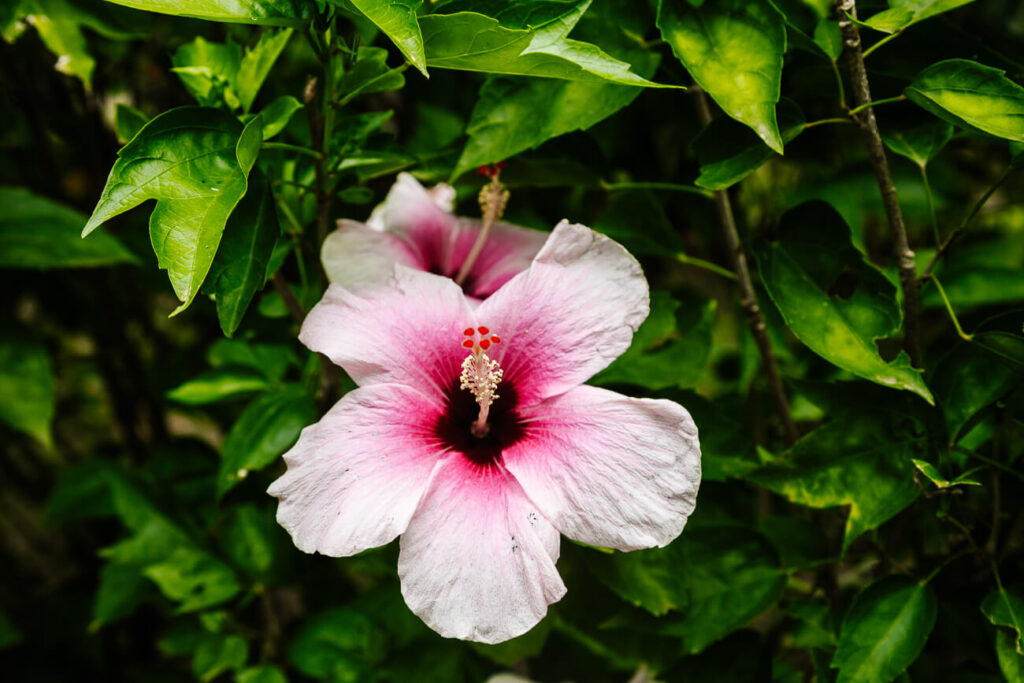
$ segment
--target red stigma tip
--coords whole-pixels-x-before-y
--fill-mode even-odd
[[[466,348],[473,348],[474,344],[472,340],[468,339],[464,341],[463,341],[462,345]]]
[[[491,343],[488,339],[484,339],[480,341],[480,345],[481,349],[486,350],[488,349]]]
[[[496,344],[500,343],[500,338],[496,335],[492,335],[490,339],[490,342]]]
[[[473,328],[466,328],[464,331],[464,335],[469,336],[473,336],[474,332]]]
[[[490,330],[485,326],[481,326],[477,328],[477,330],[481,335],[485,335],[489,334]]]
[[[488,165],[481,165],[478,169],[478,173],[485,176],[490,174],[490,171]]]

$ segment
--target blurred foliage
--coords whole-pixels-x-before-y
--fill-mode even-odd
[[[863,135],[856,125],[839,21],[828,0],[687,1],[377,0],[116,0],[16,0],[0,6],[0,283],[4,292],[0,331],[0,665],[10,681],[478,681],[505,670],[537,681],[1024,681],[1024,468],[1024,208],[1024,6],[1011,0],[865,0],[858,5],[868,78],[922,286],[922,355],[916,368],[901,348],[906,323],[893,243]],[[505,160],[509,221],[548,230],[563,216],[609,234],[639,257],[653,289],[652,310],[629,351],[591,381],[634,395],[670,397],[690,409],[701,431],[704,479],[695,515],[682,535],[666,548],[621,554],[564,542],[559,567],[570,592],[531,633],[497,646],[445,641],[412,616],[401,599],[393,544],[341,560],[301,554],[276,522],[266,486],[284,470],[280,456],[352,383],[326,380],[320,361],[298,343],[295,319],[322,295],[319,243],[338,217],[364,220],[403,169],[427,183],[454,182],[460,214],[475,215],[476,166]],[[779,366],[800,439],[790,443],[744,315],[713,192],[726,192],[752,269],[767,339]],[[709,125],[700,124],[699,90],[716,104]]]

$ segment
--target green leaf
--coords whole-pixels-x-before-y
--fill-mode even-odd
[[[245,639],[240,636],[231,634],[211,634],[200,643],[194,654],[192,665],[192,672],[195,677],[204,682],[211,681],[225,671],[236,669],[244,665],[248,657],[248,648]]]
[[[619,242],[632,253],[661,257],[676,258],[684,250],[678,232],[669,221],[662,204],[654,194],[646,190],[613,191],[610,201],[593,228]]]
[[[337,92],[350,97],[356,94],[367,94],[400,89],[404,87],[405,81],[401,68],[389,68],[386,62],[388,55],[387,49],[368,46],[360,46],[357,52],[357,60],[352,67],[340,73],[336,87]]]
[[[234,573],[224,564],[208,554],[193,548],[185,547],[177,547],[171,554],[161,561],[147,566],[144,573],[150,578],[167,597],[179,603],[179,610],[183,612],[197,611],[223,602],[235,596],[240,588]]]
[[[117,103],[115,110],[115,130],[120,143],[124,144],[131,140],[148,121],[148,117],[143,113],[137,109],[122,103]]]
[[[713,402],[691,391],[674,391],[659,395],[677,402],[687,409],[700,429],[702,481],[724,481],[731,477],[742,477],[762,465],[755,455],[755,448],[748,429],[737,416],[743,413],[734,405],[730,405],[721,399]]]
[[[996,629],[996,649],[997,659],[1000,669],[1008,683],[1024,683],[1024,656],[1019,653],[1015,646],[1015,637],[1003,629]]]
[[[255,294],[264,288],[269,260],[280,232],[273,195],[269,182],[258,168],[252,172],[249,190],[228,220],[223,237],[210,271],[210,276],[220,325],[225,335],[231,336],[238,327]]]
[[[96,594],[93,609],[93,617],[89,627],[90,631],[94,631],[105,625],[118,621],[133,613],[152,590],[150,581],[144,576],[139,566],[131,564],[108,563],[101,569],[99,586]]]
[[[843,543],[843,553],[859,535],[884,523],[916,499],[919,491],[913,480],[913,457],[922,455],[925,438],[891,414],[854,414],[826,423],[802,438],[776,461],[750,474],[746,478],[785,497],[793,502],[815,508],[826,508],[843,505],[850,505]]]
[[[708,2],[697,8],[690,3],[659,0],[658,23],[663,37],[694,79],[719,105],[727,115],[751,127],[768,146],[779,154],[783,154],[783,141],[776,121],[775,104],[779,101],[782,64],[786,46],[785,27],[781,16],[767,3],[727,0]]]
[[[813,38],[814,43],[834,62],[839,58],[843,50],[842,33],[838,21],[832,18],[824,18],[819,20],[814,29]]]
[[[52,445],[51,425],[55,409],[55,380],[49,354],[42,345],[23,338],[0,337],[0,421],[12,428],[33,437],[49,449]]]
[[[207,372],[178,386],[167,393],[167,397],[176,402],[188,405],[202,405],[230,399],[246,394],[266,390],[271,386],[264,376],[255,372],[236,368],[224,368]]]
[[[909,99],[933,114],[955,125],[1016,141],[1024,141],[1024,88],[1007,78],[1004,71],[964,59],[949,59],[930,66],[917,75],[904,92]]]
[[[564,4],[567,9],[522,28],[508,28],[497,19],[473,12],[428,15],[420,18],[427,66],[510,75],[523,75],[595,82],[612,82],[631,86],[662,87],[630,71],[630,65],[608,55],[595,45],[567,38],[568,34],[591,4],[591,0]]]
[[[1024,588],[1020,585],[1015,585],[1007,588],[1000,586],[989,593],[982,602],[980,608],[982,612],[991,623],[997,626],[1010,627],[1015,633],[1013,644],[1017,654],[1024,655]]]
[[[351,0],[352,4],[392,40],[409,62],[413,64],[424,76],[428,76],[424,40],[417,18],[417,10],[422,6],[422,0]]]
[[[491,77],[482,87],[466,131],[469,136],[451,178],[456,178],[467,171],[484,164],[502,161],[528,149],[534,149],[547,140],[577,130],[585,130],[632,103],[641,92],[639,88],[614,84],[517,77]],[[601,39],[601,45],[614,57],[629,62],[637,74],[647,78],[652,76],[659,61],[658,55],[651,51],[638,48],[610,18],[588,22],[589,34]]]
[[[37,196],[22,188],[0,186],[0,204],[3,208],[0,218],[0,267],[42,269],[103,266],[121,263],[138,263],[137,258],[114,236],[103,233],[90,240],[83,240],[80,233],[87,217],[74,210],[45,198]]]
[[[261,110],[260,115],[263,120],[263,128],[262,133],[264,141],[269,140],[279,134],[287,125],[294,114],[304,107],[294,96],[285,95],[277,98]]]
[[[1001,356],[983,344],[991,333],[983,333],[978,341],[958,342],[939,363],[930,382],[938,402],[942,409],[949,432],[949,443],[956,443],[963,429],[975,415],[1019,385],[1022,373],[1000,362]],[[1015,341],[1017,347],[1024,351],[1024,339],[1010,335],[1009,339]]]
[[[929,479],[934,485],[940,489],[949,488],[958,485],[981,485],[981,483],[975,480],[967,478],[969,473],[965,473],[958,476],[951,480],[944,478],[936,466],[929,462],[920,459],[912,458],[913,463],[919,472]]]
[[[942,150],[952,137],[953,133],[953,126],[943,121],[931,121],[903,129],[883,132],[882,137],[884,143],[892,151],[909,159],[922,168],[937,154]]]
[[[711,348],[712,326],[717,308],[717,301],[689,302],[683,311],[690,320],[676,321],[681,303],[666,292],[654,291],[651,295],[651,313],[637,331],[629,349],[590,381],[599,386],[620,383],[639,385],[651,389],[674,387],[686,388],[694,386],[704,372]]]
[[[289,661],[300,673],[319,679],[342,680],[359,680],[368,677],[372,664],[383,659],[385,652],[384,634],[363,614],[348,607],[334,607],[306,620],[303,627],[291,642],[289,649]]]
[[[890,575],[864,588],[855,597],[843,621],[837,650],[832,660],[832,667],[840,669],[836,683],[883,683],[893,680],[917,658],[934,626],[937,615],[937,602],[931,587],[906,577]]]
[[[0,611],[0,651],[13,646],[20,642],[22,638],[21,634],[15,627],[4,613]]]
[[[477,653],[498,664],[505,667],[512,667],[522,660],[540,655],[548,639],[551,629],[552,619],[544,619],[529,631],[522,635],[501,643],[495,644],[471,643],[472,647]]]
[[[902,352],[889,364],[880,357],[874,340],[894,335],[900,329],[901,317],[896,288],[882,273],[864,260],[862,254],[851,244],[849,227],[838,213],[825,202],[813,201],[792,210],[783,217],[778,240],[763,244],[756,250],[762,281],[790,330],[805,344],[822,357],[849,372],[882,385],[914,392],[933,405],[934,400],[918,371],[911,366],[908,357]]]
[[[890,33],[901,30],[926,19],[973,2],[973,0],[889,0],[889,9],[878,12],[862,23],[867,26],[883,32]]]
[[[720,117],[703,129],[694,141],[694,150],[700,163],[700,174],[694,183],[698,186],[714,190],[724,190],[745,178],[777,154],[748,128],[727,117]],[[778,122],[783,142],[787,144],[802,132],[806,123],[803,113],[794,101],[782,97],[778,107]]]
[[[232,488],[250,472],[264,468],[294,444],[303,428],[316,419],[316,408],[314,400],[300,386],[292,385],[260,396],[246,408],[225,439],[217,481],[218,495],[222,495]]]
[[[288,345],[280,344],[253,344],[240,340],[220,339],[211,346],[207,354],[210,365],[216,368],[239,366],[257,371],[273,383],[282,380],[290,367],[298,363],[297,357]]]
[[[752,529],[737,525],[690,525],[681,536],[665,548],[593,557],[590,564],[601,580],[624,599],[660,617],[672,611],[678,612],[662,619],[661,633],[682,637],[684,652],[696,653],[758,616],[776,602],[786,582],[774,550],[764,537]]]
[[[284,26],[306,26],[312,17],[313,3],[291,0],[106,0],[114,3],[141,10],[220,22]]]
[[[244,113],[248,113],[259,90],[277,59],[286,46],[292,32],[291,28],[275,31],[269,31],[261,35],[257,44],[251,49],[247,48],[238,68],[235,83],[235,90]]]
[[[259,579],[267,576],[274,567],[277,535],[280,531],[272,512],[266,514],[256,506],[251,504],[245,504],[229,509],[221,542],[225,552],[235,565],[251,578]]]
[[[260,666],[247,668],[236,672],[235,677],[235,683],[289,683],[282,670],[278,667],[273,665],[264,665]]]
[[[243,128],[235,118],[214,108],[183,107],[163,113],[148,123],[121,151],[108,179],[101,198],[83,231],[83,237],[109,219],[149,199],[158,200],[150,221],[150,234],[160,269],[167,269],[173,287],[182,304],[171,315],[181,313],[195,297],[210,268],[228,218],[246,191],[249,172],[256,160],[261,140],[261,119],[257,117]]]
[[[179,76],[186,88],[201,105],[214,106],[224,100],[231,106],[236,108],[240,102],[234,88],[242,57],[241,46],[229,40],[225,43],[210,42],[200,36],[192,41],[181,45],[172,56],[173,71]]]

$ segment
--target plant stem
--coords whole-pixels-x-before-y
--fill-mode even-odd
[[[736,276],[733,272],[706,260],[690,256],[682,252],[676,254],[676,259],[679,263],[704,269],[731,280],[736,280]]]
[[[965,216],[958,227],[954,229],[938,247],[934,255],[920,276],[922,281],[928,279],[938,262],[955,240],[959,238],[983,206],[994,193],[1017,167],[1010,165],[997,180],[979,199]]]
[[[322,154],[316,150],[311,149],[297,145],[287,143],[273,142],[265,142],[261,144],[262,149],[291,151],[309,156],[319,161],[322,159]]]
[[[476,240],[454,279],[455,283],[462,286],[472,267],[482,251],[492,225],[502,216],[510,194],[500,182],[500,168],[494,171],[491,177],[491,182],[482,189],[479,195],[479,199],[483,215],[482,227]]]
[[[821,125],[828,124],[848,124],[853,122],[850,119],[837,117],[835,118],[829,118],[803,123],[803,130]]]
[[[754,337],[764,365],[770,392],[783,427],[786,438],[789,443],[795,442],[799,435],[792,417],[777,365],[767,333],[767,328],[753,286],[746,258],[739,236],[727,191],[717,191],[713,194],[719,220],[729,251],[740,294],[741,304],[744,311],[749,329]],[[692,90],[696,97],[698,112],[702,124],[705,128],[712,119],[707,97],[701,88],[695,85]]]
[[[996,460],[980,454],[975,451],[956,444],[953,448],[958,451],[976,459],[1004,472],[1024,482],[1024,475],[1008,466]]]
[[[694,186],[670,183],[656,182],[629,182],[609,183],[602,181],[601,186],[605,191],[640,189],[661,190],[681,192],[700,195],[710,199],[714,196],[713,191]]]
[[[294,320],[301,325],[305,318],[306,314],[279,271],[271,277],[271,281],[275,289],[281,297],[287,309]]]
[[[884,104],[899,102],[906,100],[906,96],[902,95],[899,96],[873,101],[866,102],[855,107],[849,111],[850,116],[854,116],[865,110]]]
[[[893,234],[895,251],[903,292],[904,314],[904,345],[913,365],[920,367],[919,289],[914,254],[910,248],[894,182],[890,172],[886,154],[872,108],[864,106],[871,104],[871,96],[861,46],[861,40],[857,26],[850,18],[856,19],[855,0],[834,0],[843,37],[852,87],[853,98],[856,108],[852,111],[854,119],[864,134],[890,228]]]
[[[840,108],[845,111],[848,107],[846,101],[845,90],[841,74],[836,60],[830,60],[833,73],[836,81],[839,103]]]

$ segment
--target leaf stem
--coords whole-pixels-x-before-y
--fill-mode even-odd
[[[888,222],[894,237],[894,246],[903,293],[904,315],[904,345],[913,365],[920,367],[919,281],[917,277],[914,253],[910,247],[894,183],[889,168],[887,158],[873,111],[870,107],[886,100],[872,103],[858,28],[854,22],[856,15],[855,0],[834,0],[843,37],[856,108],[850,112],[867,141],[870,157],[882,198]]]
[[[1004,472],[1024,482],[1024,475],[998,461],[982,455],[973,450],[964,447],[956,444],[953,448],[958,451],[976,459]]]
[[[933,273],[928,276],[934,284],[945,306],[959,336],[966,341],[973,341],[973,336],[964,332],[959,322],[951,304],[942,286]]]
[[[301,325],[305,318],[306,314],[279,271],[271,277],[271,281],[275,289],[282,299],[287,309],[294,320]]]
[[[938,262],[952,244],[957,240],[972,221],[980,210],[988,200],[1017,167],[1010,165],[995,182],[975,203],[958,226],[938,246],[936,252],[922,273],[921,280],[926,280],[931,274]]]
[[[936,567],[923,579],[919,583],[922,585],[928,584],[938,573],[950,564],[959,559],[976,551],[976,547],[974,550],[970,549],[965,549],[947,558]]]
[[[853,122],[847,118],[836,117],[834,118],[829,118],[803,123],[803,130],[821,125],[830,124],[849,124]]]
[[[832,69],[836,82],[840,108],[845,111],[848,109],[845,93],[845,89],[840,71],[836,60],[830,59]]]
[[[600,187],[607,191],[641,189],[660,190],[680,192],[700,195],[710,199],[714,197],[713,191],[698,187],[689,185],[659,182],[625,182],[609,183],[601,180]]]
[[[363,83],[358,87],[348,93],[337,102],[332,104],[335,109],[341,109],[357,96],[376,83],[396,73],[402,73],[411,65],[407,61],[405,64],[392,68],[377,76]]]
[[[860,104],[849,111],[850,116],[855,116],[861,112],[880,105],[904,101],[907,99],[905,95],[900,95],[898,96],[874,101],[870,101]]]
[[[279,142],[263,142],[261,148],[268,150],[278,150],[289,151],[305,155],[313,158],[319,161],[322,157],[321,153],[316,150],[292,144]]]
[[[704,269],[719,275],[723,277],[734,281],[737,279],[735,273],[706,260],[690,256],[680,251],[676,256],[676,259],[679,263]]]
[[[794,422],[768,335],[764,318],[760,310],[727,192],[719,190],[713,194],[720,225],[728,247],[739,290],[741,303],[750,330],[755,340],[762,359],[771,396],[781,421],[786,439],[790,443],[795,442],[799,435]],[[695,84],[692,91],[695,95],[699,118],[704,127],[711,123],[712,118],[707,98],[703,90]]]
[[[884,45],[901,35],[905,29],[901,28],[882,38],[868,48],[864,50],[863,55],[865,58]]]

